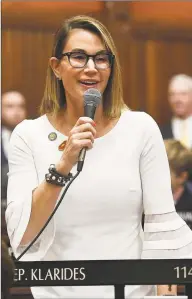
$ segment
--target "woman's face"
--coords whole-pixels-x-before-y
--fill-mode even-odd
[[[92,58],[90,58],[85,66],[81,68],[75,68],[70,64],[67,56],[63,56],[58,67],[59,75],[62,80],[64,87],[67,100],[78,100],[83,99],[83,95],[86,90],[90,88],[95,88],[99,90],[103,94],[108,82],[110,76],[111,70],[110,68],[104,69],[97,69]],[[90,55],[94,55],[102,51],[107,51],[102,41],[99,36],[86,30],[80,29],[73,29],[70,34],[67,41],[62,53],[71,52],[82,52]]]

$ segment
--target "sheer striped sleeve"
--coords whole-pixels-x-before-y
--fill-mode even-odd
[[[143,253],[142,258],[153,258],[157,259],[160,258],[164,259],[179,258],[192,258],[192,233],[190,229],[186,224],[182,218],[175,212],[163,214],[157,215],[145,215],[144,234],[144,242]]]
[[[158,259],[173,258],[192,258],[192,232],[182,218],[176,213],[172,194],[170,174],[169,166],[166,152],[163,140],[159,129],[156,123],[149,115],[146,114],[146,128],[143,140],[144,144],[140,160],[140,169],[142,185],[144,212],[145,216],[144,231],[144,240],[142,258],[154,258]]]

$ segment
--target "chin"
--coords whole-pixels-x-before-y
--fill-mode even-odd
[[[174,115],[175,113],[176,117],[182,118],[185,117],[185,111],[181,110],[175,110]]]

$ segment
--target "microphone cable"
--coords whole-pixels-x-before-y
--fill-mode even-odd
[[[82,171],[78,171],[74,176],[69,182],[62,194],[61,197],[58,202],[53,211],[46,222],[42,228],[39,232],[31,242],[26,248],[19,256],[20,257],[16,258],[15,259],[16,262],[20,260],[23,255],[29,250],[39,237],[42,233],[54,215],[61,203],[67,191],[72,183],[77,177],[80,173]]]

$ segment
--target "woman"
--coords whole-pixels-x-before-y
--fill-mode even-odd
[[[32,249],[25,256],[25,260],[67,260],[164,258],[188,256],[192,253],[192,235],[185,223],[175,212],[171,190],[169,168],[162,137],[154,120],[147,113],[125,111],[122,93],[121,76],[118,57],[112,38],[106,28],[98,21],[86,16],[77,16],[66,21],[57,33],[49,66],[45,92],[41,108],[43,115],[35,120],[26,120],[17,127],[12,135],[9,159],[10,168],[8,194],[7,223],[12,246],[17,257],[40,230],[53,210],[63,188],[46,179],[51,173],[50,164],[55,164],[53,173],[59,173],[65,179],[71,171],[74,176],[80,150],[84,147],[88,148],[87,154],[83,170],[70,187],[56,214]],[[113,287],[97,286],[99,287],[54,287],[32,288],[34,298],[114,298]],[[97,109],[94,120],[83,116],[83,94],[89,87],[98,89],[102,95],[102,102]],[[126,286],[126,298],[138,298],[155,292],[154,286]],[[145,241],[141,237],[141,219],[143,208],[145,215]],[[171,240],[166,243],[160,240]],[[175,244],[170,242],[175,238]]]

